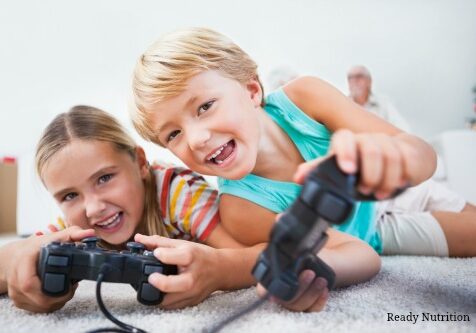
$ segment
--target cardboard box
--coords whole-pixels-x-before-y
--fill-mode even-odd
[[[0,233],[16,233],[16,218],[17,196],[17,165],[13,162],[6,163],[0,160]]]

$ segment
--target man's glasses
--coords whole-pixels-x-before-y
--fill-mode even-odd
[[[358,80],[366,78],[368,78],[368,76],[364,74],[360,73],[358,74],[352,74],[347,76],[347,79],[350,80]]]

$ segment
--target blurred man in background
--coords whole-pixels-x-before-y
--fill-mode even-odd
[[[410,131],[410,127],[408,123],[401,115],[395,107],[387,100],[381,96],[375,95],[372,91],[372,79],[369,71],[366,67],[359,65],[360,66],[355,66],[350,69],[347,74],[347,78],[350,96],[353,100],[353,101],[362,106],[368,111],[374,113],[399,128],[405,131]]]

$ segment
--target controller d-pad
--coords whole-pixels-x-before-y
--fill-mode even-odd
[[[51,293],[60,293],[64,291],[65,289],[66,276],[65,274],[45,273],[44,278],[44,289]]]
[[[66,267],[68,264],[68,257],[64,256],[60,256],[50,255],[47,260],[47,264],[53,266]]]

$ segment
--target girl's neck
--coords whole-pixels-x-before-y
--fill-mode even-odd
[[[291,182],[294,174],[299,164],[303,163],[304,161],[299,151],[294,143],[288,135],[281,127],[270,118],[264,110],[258,113],[258,122],[260,125],[261,134],[258,148],[256,164],[252,172],[254,174],[262,177],[280,181],[286,181]]]

